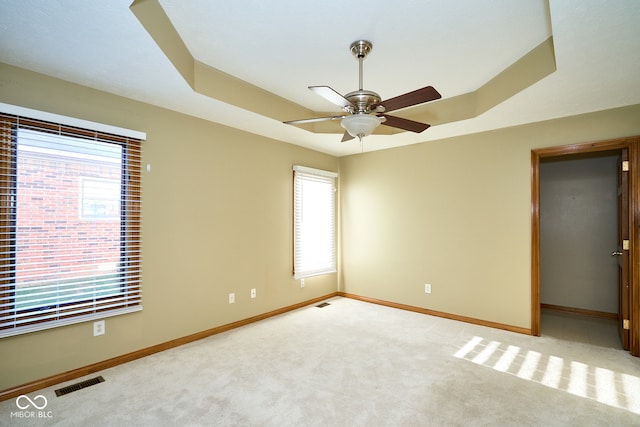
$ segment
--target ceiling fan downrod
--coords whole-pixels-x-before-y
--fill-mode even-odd
[[[372,43],[368,41],[362,40],[351,43],[350,49],[353,55],[358,59],[359,65],[359,90],[362,91],[363,89],[363,61],[366,57],[372,50]]]

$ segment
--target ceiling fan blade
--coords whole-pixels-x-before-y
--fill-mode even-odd
[[[341,116],[332,116],[320,117],[304,119],[294,120],[282,122],[285,124],[300,124],[317,122],[324,121],[337,120],[342,119],[347,116],[339,115]]]
[[[343,135],[341,142],[345,142],[354,139],[354,137],[349,134],[349,133],[345,131],[345,133]]]
[[[403,118],[382,114],[378,115],[387,119],[380,124],[384,125],[389,126],[405,130],[414,132],[419,133],[425,130],[430,127],[430,125]]]
[[[327,86],[309,86],[308,88],[317,94],[334,104],[339,106],[343,109],[352,110],[356,107],[349,101],[340,94],[333,89]]]
[[[440,94],[431,85],[426,87],[385,100],[371,106],[372,111],[378,106],[384,106],[384,112],[388,112],[427,102],[442,98]]]

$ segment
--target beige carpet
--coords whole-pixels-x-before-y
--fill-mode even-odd
[[[11,418],[17,410],[15,398],[0,403],[0,425],[121,426],[432,426],[482,425],[503,426],[621,426],[640,425],[640,360],[623,351],[586,343],[564,341],[548,336],[537,338],[335,297],[324,309],[311,306],[101,372],[106,382],[56,398],[54,390],[82,379],[28,394],[36,404],[39,394],[48,399],[43,419]]]

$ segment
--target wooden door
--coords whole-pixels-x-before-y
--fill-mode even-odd
[[[618,314],[619,332],[622,345],[625,350],[629,350],[629,271],[629,189],[628,178],[629,172],[628,149],[621,149],[621,159],[618,165],[618,189],[617,193],[618,203],[618,241],[617,250],[612,254],[618,257],[618,275],[619,307]]]

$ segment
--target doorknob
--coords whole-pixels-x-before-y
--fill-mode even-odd
[[[612,256],[619,256],[623,255],[623,252],[619,251],[614,251],[613,253],[612,251]]]

